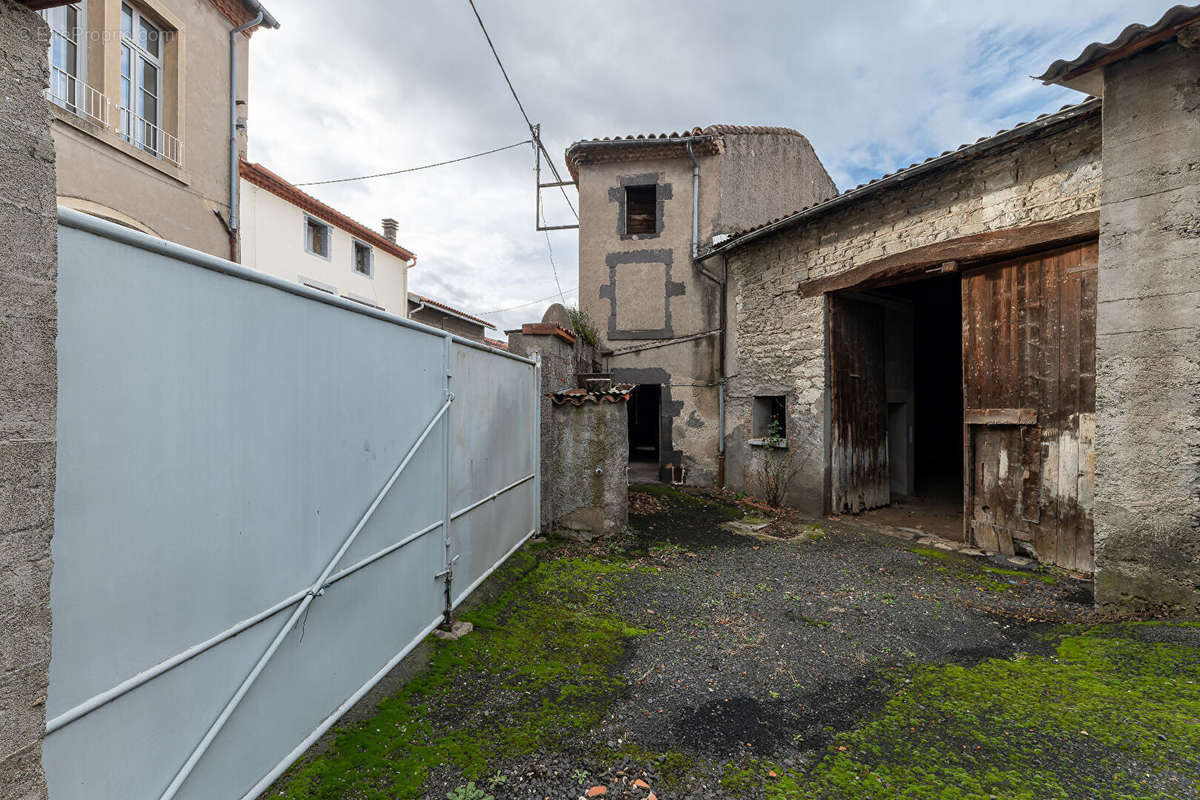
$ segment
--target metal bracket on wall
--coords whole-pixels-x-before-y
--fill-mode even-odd
[[[540,139],[540,123],[532,127],[535,156],[536,190],[535,213],[535,225],[537,231],[548,231],[578,229],[579,224],[549,226],[544,224],[542,208],[542,188],[558,188],[562,193],[573,213],[576,213],[564,188],[577,185],[575,181],[563,181]],[[543,183],[541,180],[542,154],[546,155],[547,165],[557,180],[553,182]]]

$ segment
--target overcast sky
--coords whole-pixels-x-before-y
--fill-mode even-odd
[[[1110,40],[1129,22],[1153,23],[1170,4],[1161,0],[1015,0],[999,3],[911,0],[816,2],[780,0],[612,0],[596,1],[475,0],[531,120],[542,123],[543,140],[567,179],[561,153],[579,138],[681,130],[713,123],[782,125],[804,132],[841,190],[1082,98],[1078,93],[1030,80],[1057,58],[1074,58],[1090,41]],[[359,175],[442,161],[528,139],[528,132],[465,0],[395,2],[360,0],[332,5],[325,0],[275,0],[266,3],[283,27],[253,36],[250,78],[250,157],[295,182]],[[386,215],[399,219],[399,242],[419,255],[409,288],[489,318],[502,330],[539,317],[558,294],[545,235],[534,229],[533,151],[524,147],[424,172],[307,189],[319,198],[375,229]],[[575,303],[577,238],[569,231],[549,234],[559,278],[568,304]],[[547,194],[546,215],[550,224],[574,222],[564,203]]]

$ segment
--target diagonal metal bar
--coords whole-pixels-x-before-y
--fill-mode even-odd
[[[215,646],[249,629],[302,600],[310,592],[310,587],[306,587],[256,614],[185,650],[137,674],[107,690],[96,695],[49,720],[45,726],[48,735],[201,654]],[[442,520],[438,520],[346,568],[330,576],[326,585],[332,585],[368,565],[400,549],[443,525]]]
[[[323,592],[329,578],[342,558],[349,549],[436,424],[447,412],[453,400],[450,394],[416,440],[337,551],[308,590],[304,598],[275,637],[182,766],[161,796],[159,800],[172,800],[181,787],[275,653],[315,598]]]

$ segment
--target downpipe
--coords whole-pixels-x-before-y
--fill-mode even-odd
[[[237,36],[249,29],[262,23],[265,18],[265,10],[260,8],[257,14],[252,20],[232,29],[230,33],[229,68],[230,135],[229,146],[229,177],[230,187],[229,206],[230,210],[229,217],[230,260],[236,263],[240,262],[239,242],[240,232],[239,197],[239,162],[237,124]]]

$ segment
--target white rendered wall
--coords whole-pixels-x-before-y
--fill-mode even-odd
[[[407,316],[407,265],[405,261],[373,245],[373,277],[362,276],[353,269],[353,235],[330,224],[332,234],[329,259],[306,251],[304,245],[306,211],[242,178],[240,185],[241,258],[243,265],[294,282],[316,281],[335,290],[338,295],[349,299],[369,301],[398,316]]]

